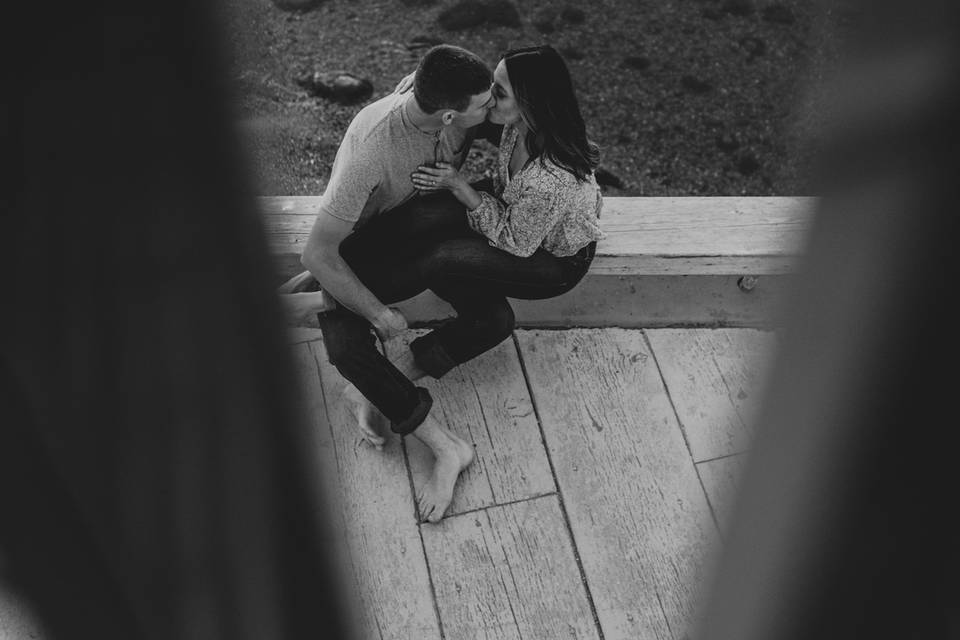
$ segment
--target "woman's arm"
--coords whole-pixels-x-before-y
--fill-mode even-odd
[[[516,187],[506,190],[502,201],[487,193],[476,192],[456,170],[447,163],[440,162],[436,168],[421,166],[412,176],[412,180],[417,187],[425,191],[443,188],[450,190],[467,209],[468,222],[473,229],[487,237],[493,245],[512,254],[525,257],[533,254],[562,215],[560,206],[565,188],[563,182],[545,168],[534,168],[514,177]]]
[[[541,246],[547,235],[562,217],[561,199],[562,186],[550,180],[531,180],[519,186],[519,190],[506,190],[502,201],[487,193],[479,194],[482,201],[480,205],[467,211],[468,222],[471,228],[487,237],[493,245],[509,253],[522,257],[530,256]]]
[[[401,79],[394,89],[394,93],[401,94],[405,93],[413,88],[414,83],[415,79],[415,71],[409,74]]]

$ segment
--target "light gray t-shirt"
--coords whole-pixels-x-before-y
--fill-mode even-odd
[[[416,193],[410,177],[419,165],[445,161],[459,168],[462,164],[471,141],[466,131],[457,127],[448,126],[435,133],[424,133],[410,122],[403,108],[407,100],[413,100],[413,93],[389,95],[363,108],[355,117],[347,129],[336,156],[329,181],[320,203],[320,212],[354,224],[354,229],[359,228],[373,216],[401,205]]]

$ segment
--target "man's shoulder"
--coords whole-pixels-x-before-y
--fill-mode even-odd
[[[353,119],[347,130],[347,136],[353,139],[355,143],[361,143],[371,138],[376,138],[388,132],[393,121],[399,118],[399,109],[402,104],[402,95],[391,93],[363,107]]]

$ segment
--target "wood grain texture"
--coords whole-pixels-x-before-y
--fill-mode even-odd
[[[355,615],[361,638],[441,638],[427,568],[416,520],[406,465],[398,439],[389,440],[381,453],[361,442],[352,412],[342,400],[343,379],[327,360],[322,341],[295,345],[294,354],[304,389],[306,415],[312,416],[325,467],[332,470],[328,483],[341,509],[338,520],[349,556],[348,565],[356,590]]]
[[[446,427],[475,447],[476,460],[460,477],[448,515],[550,493],[556,489],[514,343],[508,339],[493,349],[454,369],[439,380],[428,377],[416,382],[429,390],[434,399],[433,414]],[[419,489],[428,479],[433,465],[433,455],[417,438],[406,438],[406,447],[415,488]],[[415,337],[427,332],[418,330],[388,344],[388,353],[393,357]]]
[[[746,329],[656,329],[646,331],[696,462],[741,452],[749,448],[753,418],[765,378],[766,368],[775,344],[774,332]]]
[[[717,537],[705,497],[656,366],[641,331],[617,329],[516,332],[556,475],[605,638],[609,640],[644,638],[682,639],[691,625],[707,556]]]
[[[322,340],[322,331],[318,328],[307,326],[293,326],[287,328],[287,340],[288,344],[296,344],[318,340]],[[312,322],[315,324],[315,320]]]
[[[789,293],[793,276],[764,276],[752,291],[745,293],[737,287],[737,276],[688,276],[680,277],[658,276],[599,276],[589,273],[573,290],[555,298],[531,301],[511,299],[518,326],[528,328],[551,327],[627,327],[644,328],[685,326],[771,328],[784,319],[778,312],[785,296]],[[414,327],[453,316],[454,312],[448,304],[428,291],[396,305]],[[289,341],[308,341],[320,337],[315,316],[310,316],[300,322]]]
[[[741,473],[746,456],[742,454],[720,458],[699,463],[696,466],[722,536],[727,532]]]
[[[438,606],[446,638],[504,640],[554,640],[560,638],[599,638],[557,497],[548,496],[445,519],[438,525],[423,525],[423,536],[436,588]]]
[[[765,197],[605,197],[601,225],[607,237],[599,243],[592,271],[599,275],[753,275],[790,273],[796,270],[798,257],[802,254],[816,202],[815,198]],[[259,198],[271,251],[274,255],[301,254],[317,212],[319,196],[284,197]]]
[[[605,255],[623,255],[640,254],[660,256],[746,256],[791,255],[801,253],[815,202],[814,198],[768,197],[637,197],[631,198],[605,198],[601,220],[603,229],[608,235],[603,244]]]

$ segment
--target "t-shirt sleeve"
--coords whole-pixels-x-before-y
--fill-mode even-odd
[[[329,181],[320,202],[319,212],[349,222],[357,222],[369,198],[378,185],[382,172],[378,171],[378,159],[376,154],[348,131],[335,157]]]

